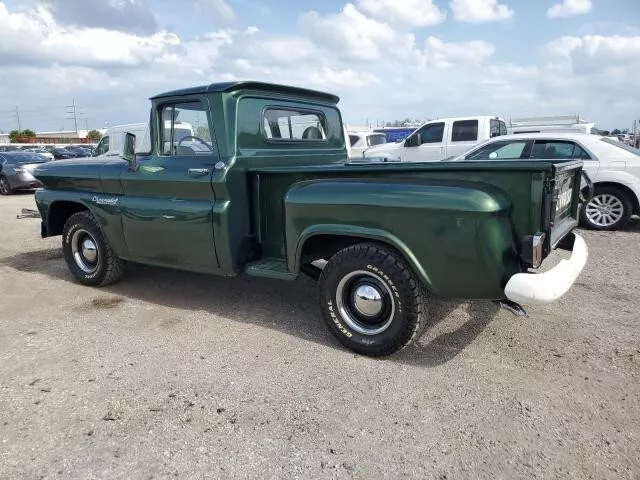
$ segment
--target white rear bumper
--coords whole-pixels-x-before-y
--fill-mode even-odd
[[[514,302],[528,304],[544,304],[552,302],[558,299],[568,291],[575,281],[587,262],[588,250],[586,243],[581,236],[575,234],[575,239],[570,259],[562,259],[559,264],[549,271],[537,274],[521,273],[514,275],[510,278],[505,288],[506,297]]]

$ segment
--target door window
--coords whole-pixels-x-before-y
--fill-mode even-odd
[[[443,141],[445,123],[443,121],[438,123],[433,123],[425,125],[417,132],[420,136],[422,144],[429,143],[440,143]]]
[[[494,142],[484,146],[473,152],[465,157],[466,160],[483,160],[516,159],[520,159],[527,145],[527,140],[519,140],[517,141],[506,141]]]
[[[387,143],[386,141],[386,137],[382,134],[377,134],[375,135],[368,135],[367,138],[367,145],[370,146],[374,146],[383,144]]]
[[[97,156],[102,155],[108,152],[109,148],[109,136],[106,136],[102,137],[97,146],[94,153],[94,156]]]
[[[163,155],[172,156],[187,156],[208,154],[213,151],[212,137],[208,122],[206,110],[202,102],[198,101],[165,105],[161,108],[161,133],[160,138]]]
[[[533,159],[570,159],[574,158],[574,150],[576,146],[573,142],[563,141],[552,141],[536,140],[532,148],[531,157]]]
[[[464,120],[462,121],[457,121],[453,122],[452,133],[452,142],[472,141],[476,141],[478,137],[478,120]]]

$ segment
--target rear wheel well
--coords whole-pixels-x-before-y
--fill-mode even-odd
[[[300,258],[302,266],[320,260],[327,260],[340,251],[358,243],[369,242],[366,238],[329,234],[317,234],[306,240],[303,246]]]
[[[604,187],[610,187],[615,188],[625,193],[631,202],[633,207],[633,213],[637,215],[640,214],[640,203],[638,198],[634,192],[628,187],[622,184],[613,182],[599,182],[594,184],[594,188],[596,189]]]
[[[50,206],[48,214],[48,224],[47,232],[48,236],[56,236],[62,234],[64,226],[68,219],[70,217],[76,213],[89,210],[86,206],[80,203],[67,201],[56,201]]]

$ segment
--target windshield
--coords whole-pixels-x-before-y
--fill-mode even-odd
[[[615,140],[608,138],[601,138],[600,140],[604,142],[614,146],[620,148],[637,156],[640,156],[640,149],[635,148],[627,145],[617,140]]]

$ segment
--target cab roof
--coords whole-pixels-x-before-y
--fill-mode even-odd
[[[166,97],[198,94],[231,92],[245,90],[262,91],[272,93],[281,93],[312,98],[335,104],[339,103],[339,97],[335,95],[323,92],[297,87],[269,83],[254,81],[235,81],[233,82],[223,82],[165,92],[151,97],[151,100]]]

